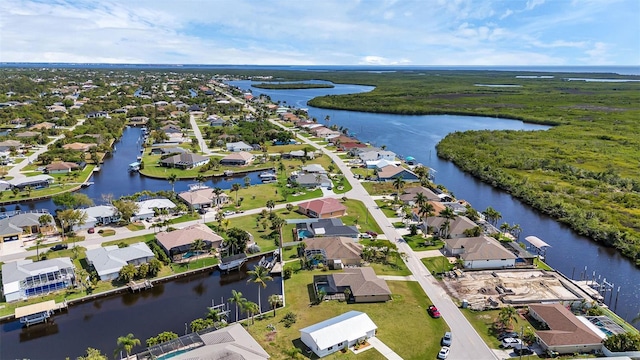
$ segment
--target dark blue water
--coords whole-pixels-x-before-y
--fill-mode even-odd
[[[108,297],[78,305],[71,306],[68,311],[52,316],[50,324],[39,324],[24,329],[18,321],[2,324],[0,332],[0,359],[27,359],[36,360],[63,359],[67,357],[74,359],[83,354],[88,347],[98,348],[111,359],[118,338],[132,332],[144,345],[134,348],[134,354],[144,349],[145,340],[164,331],[170,331],[180,335],[185,334],[185,324],[206,315],[208,306],[225,302],[232,296],[232,290],[240,291],[246,299],[257,303],[258,287],[252,283],[247,283],[248,275],[243,271],[222,275],[217,271],[176,280],[155,286],[151,289],[134,294],[130,293]],[[268,297],[273,294],[282,294],[281,278],[277,277],[272,281],[267,282],[267,287],[261,290],[262,307],[264,312],[269,310]],[[231,305],[230,321],[235,321],[235,305]],[[240,313],[240,319],[246,318],[244,314]]]
[[[128,164],[134,162],[140,154],[140,140],[141,128],[126,128],[122,137],[115,145],[115,151],[111,157],[107,158],[101,166],[101,171],[94,174],[90,180],[95,184],[79,191],[88,195],[97,203],[101,201],[103,194],[112,194],[115,199],[126,195],[130,195],[144,190],[155,191],[165,190],[169,191],[173,188],[167,180],[149,178],[136,173],[128,173]],[[209,178],[205,184],[211,187],[218,187],[225,190],[231,189],[232,184],[237,183],[244,186],[244,176]],[[53,213],[55,206],[52,200],[44,200],[20,205],[21,209],[48,209]],[[180,180],[175,182],[175,192],[187,191],[190,184],[195,184],[196,180]],[[260,171],[248,173],[252,184],[262,184],[259,177]],[[6,206],[7,210],[15,209],[14,205]]]
[[[254,95],[266,94],[274,101],[280,101],[299,108],[308,108],[309,115],[324,124],[326,115],[331,116],[328,125],[334,124],[347,128],[361,140],[380,146],[385,144],[388,149],[402,156],[412,156],[418,161],[436,170],[436,182],[445,185],[457,198],[469,201],[475,209],[483,210],[491,206],[502,213],[502,222],[519,224],[523,229],[521,238],[531,235],[537,236],[553,246],[547,251],[547,262],[566,275],[578,279],[584,271],[591,277],[594,271],[609,282],[621,287],[616,306],[614,293],[611,307],[628,322],[640,312],[640,269],[614,249],[604,247],[585,237],[578,235],[569,228],[538,212],[506,193],[493,188],[458,169],[455,165],[436,156],[435,145],[450,132],[457,131],[486,129],[545,130],[545,126],[527,124],[520,121],[482,117],[456,116],[415,116],[369,113],[311,108],[306,103],[309,99],[326,94],[341,94],[370,91],[371,87],[351,85],[337,85],[330,89],[278,90],[252,88],[249,81],[232,81],[231,84],[246,90],[250,88]],[[608,304],[612,293],[605,296]]]

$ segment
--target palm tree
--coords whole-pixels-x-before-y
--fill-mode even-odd
[[[208,308],[208,310],[206,314],[206,318],[209,319],[210,319],[215,322],[220,321],[220,312],[216,309],[212,308]]]
[[[276,314],[276,309],[279,304],[280,306],[280,298],[277,294],[273,294],[269,296],[268,301],[274,313],[274,318]]]
[[[258,310],[261,314],[261,288],[266,288],[266,281],[270,281],[274,279],[269,275],[268,269],[262,266],[255,266],[253,270],[246,272],[250,277],[246,282],[252,282],[258,284]]]
[[[215,202],[216,206],[218,205],[218,201],[219,197],[222,193],[223,192],[221,188],[218,187],[214,188],[213,191],[212,191],[214,195],[216,200]]]
[[[500,230],[504,233],[506,234],[510,229],[512,227],[506,222],[505,222],[500,225]]]
[[[504,327],[508,328],[512,328],[512,324],[516,319],[517,313],[516,309],[512,306],[506,306],[508,307],[503,307],[500,311],[498,315],[499,320],[503,325]]]
[[[174,185],[177,180],[177,174],[173,173],[168,176],[168,182],[171,184],[172,188],[172,192],[176,193],[175,192],[175,189]]]
[[[190,249],[195,252],[199,254],[206,246],[206,244],[204,240],[202,239],[197,239],[191,244]]]
[[[240,304],[243,310],[247,313],[247,319],[251,318],[251,323],[253,323],[253,315],[257,312],[259,311],[259,305],[254,302],[248,301],[246,301]]]
[[[419,208],[424,205],[427,201],[427,200],[426,196],[422,193],[417,193],[414,198],[414,201],[417,207]]]
[[[274,200],[268,200],[266,203],[266,207],[268,208],[270,213],[271,213],[275,206],[275,204]]]
[[[196,180],[200,186],[205,182],[205,177],[201,174],[199,174],[196,178]]]
[[[511,226],[510,230],[509,230],[512,235],[517,239],[515,240],[519,240],[519,237],[522,230],[521,226],[518,224],[513,224],[515,225]]]
[[[238,192],[240,189],[240,184],[236,183],[233,183],[231,189],[233,191],[235,191],[236,195],[236,200],[235,198],[236,207],[238,204]]]
[[[394,178],[393,185],[396,189],[396,202],[400,194],[401,189],[404,187],[405,183],[405,182],[402,177],[399,177],[395,179]]]
[[[236,310],[236,323],[238,320],[238,311],[241,304],[247,301],[242,295],[244,295],[240,292],[235,290],[232,290],[232,297],[227,300],[228,302],[233,303],[235,304]]]
[[[435,210],[434,206],[431,203],[427,202],[426,203],[419,207],[419,216],[424,217],[425,228],[428,234],[428,218],[433,215]]]
[[[272,219],[272,224],[273,226],[278,232],[279,257],[281,262],[282,262],[283,256],[283,245],[282,228],[285,224],[285,220],[277,216]]]
[[[118,337],[117,342],[117,347],[113,354],[115,358],[123,349],[125,351],[128,358],[130,354],[133,347],[138,346],[141,344],[140,340],[134,337],[132,333],[127,334],[129,335]]]
[[[37,253],[36,260],[37,261],[40,259],[39,254],[39,246],[42,244],[43,240],[43,234],[39,233],[38,232],[36,243],[36,249]]]

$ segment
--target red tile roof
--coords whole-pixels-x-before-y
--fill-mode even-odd
[[[325,198],[321,199],[318,199],[307,202],[301,203],[297,206],[307,211],[310,210],[314,212],[320,216],[323,214],[336,212],[341,211],[346,211],[346,207],[338,200],[333,198]]]
[[[548,346],[577,345],[588,345],[601,343],[602,339],[582,322],[570,311],[561,304],[557,303],[553,304],[534,304],[529,306],[530,311],[534,312],[543,321],[547,324],[550,330],[537,331],[536,335]]]

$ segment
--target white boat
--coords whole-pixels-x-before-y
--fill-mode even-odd
[[[228,271],[240,268],[246,262],[247,258],[246,254],[242,253],[223,258],[218,266],[221,271]]]
[[[208,186],[203,184],[197,183],[196,184],[192,184],[188,185],[189,189],[189,191],[193,191],[202,189],[206,189],[210,187]]]
[[[262,172],[259,176],[263,182],[272,181],[273,181],[277,180],[277,176],[275,173],[271,172]]]
[[[129,164],[128,171],[131,172],[135,172],[140,170],[141,163],[136,161],[137,162],[131,163]]]
[[[231,170],[225,170],[224,173],[225,176],[231,176],[235,173]]]

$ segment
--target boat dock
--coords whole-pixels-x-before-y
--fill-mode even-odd
[[[26,325],[27,327],[34,324],[45,322],[47,322],[48,319],[55,311],[65,309],[69,306],[66,301],[56,304],[54,299],[43,302],[16,308],[15,311],[15,318],[19,318],[21,323]]]
[[[238,254],[223,258],[221,258],[221,262],[218,266],[221,271],[228,271],[241,268],[247,260],[247,256],[244,252],[240,254]]]
[[[589,280],[572,280],[573,283],[590,296],[590,297],[599,302],[603,302],[604,298],[598,290],[593,287],[594,285],[593,281]],[[595,285],[600,285],[596,283],[595,283]]]
[[[128,282],[128,286],[131,291],[138,291],[152,288],[153,284],[148,280],[146,280],[140,283],[136,283],[135,281]]]

